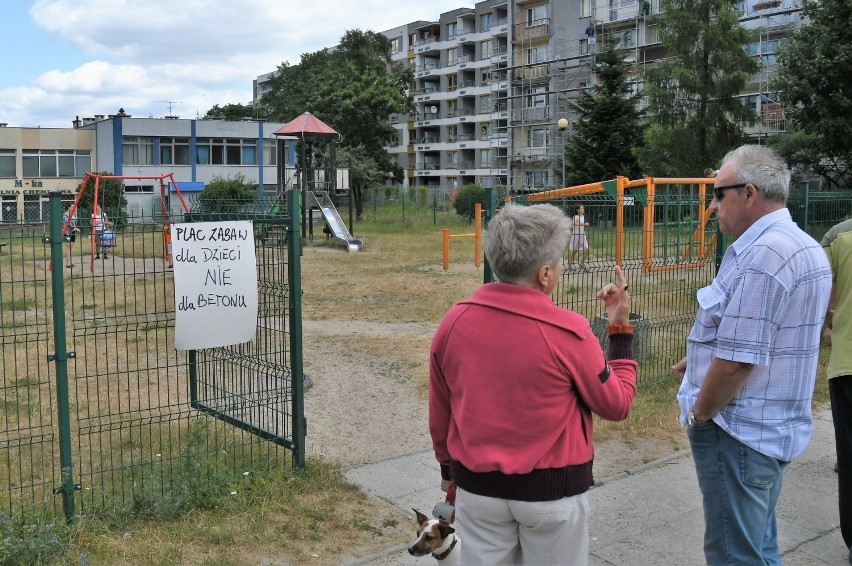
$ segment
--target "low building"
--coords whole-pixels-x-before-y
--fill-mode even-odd
[[[148,177],[171,173],[182,193],[198,192],[215,177],[232,178],[241,173],[248,183],[257,183],[260,193],[273,194],[277,191],[280,137],[272,134],[284,124],[250,120],[228,121],[215,119],[135,118],[120,110],[117,114],[73,120],[73,128],[0,127],[0,201],[2,222],[41,222],[47,217],[47,194],[59,189],[72,201],[86,172],[107,172],[117,175]],[[158,180],[132,178],[124,180],[129,216],[139,218],[160,215],[163,207]],[[284,138],[284,169],[290,172],[284,183],[291,183],[295,149],[294,138]],[[168,198],[167,206],[174,211],[180,207],[179,199]],[[168,194],[172,195],[176,188],[169,183]]]

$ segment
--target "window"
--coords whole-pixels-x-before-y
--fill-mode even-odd
[[[489,113],[491,110],[491,95],[480,95],[480,113]]]
[[[391,39],[390,43],[391,49],[391,53],[394,54],[399,53],[402,49],[402,37],[396,37]]]
[[[480,149],[480,167],[491,167],[491,149]]]
[[[450,92],[457,90],[458,86],[458,78],[457,74],[452,74],[447,76],[448,85],[446,89]]]
[[[263,147],[263,165],[277,165],[277,140],[267,140]]]
[[[242,139],[242,159],[240,164],[245,165],[257,165],[257,140],[253,139]]]
[[[529,131],[529,147],[536,148],[547,147],[548,141],[548,133],[547,129],[542,128],[540,129],[534,129]]]
[[[483,68],[481,71],[481,85],[484,86],[491,84],[492,73],[490,68]]]
[[[493,25],[494,18],[493,17],[493,13],[487,13],[480,16],[480,31],[488,31]]]
[[[547,100],[546,91],[546,87],[542,86],[527,89],[527,107],[532,108],[537,108],[546,106]]]
[[[457,112],[457,100],[453,99],[447,101],[447,117],[455,117]]]
[[[147,193],[154,194],[154,185],[125,185],[124,188],[125,193]]]
[[[547,171],[528,171],[525,173],[526,183],[527,187],[534,188],[542,188],[546,185],[547,181]]]
[[[589,43],[588,39],[579,39],[579,51],[580,55],[587,55],[591,52]]]
[[[89,150],[23,150],[22,160],[23,176],[31,178],[46,177],[83,177],[85,173],[91,170],[91,156]]]
[[[122,161],[123,165],[153,165],[154,146],[152,137],[147,137],[125,136],[122,140],[122,147],[123,157]]]
[[[199,138],[196,143],[196,163],[204,165],[257,165],[257,140],[253,139],[227,138]]]
[[[635,30],[630,30],[624,32],[621,37],[621,46],[624,48],[634,48],[636,44],[636,39]]]
[[[543,46],[528,48],[528,63],[531,64],[540,63],[546,61],[546,48],[547,47]]]
[[[457,141],[457,126],[455,125],[451,125],[447,127],[448,142],[453,142]]]
[[[455,65],[457,62],[457,49],[455,48],[451,48],[447,50],[447,64],[450,65]]]
[[[457,34],[457,24],[456,22],[452,22],[447,24],[447,39],[453,39]]]
[[[168,165],[190,165],[190,149],[189,138],[160,138],[160,163]]]
[[[527,25],[530,26],[540,25],[544,24],[547,17],[547,5],[545,4],[540,5],[528,8],[527,13]]]
[[[457,168],[457,152],[453,151],[448,151],[446,155],[447,155],[447,168],[453,168],[453,169]]]
[[[581,18],[586,17],[590,17],[592,14],[592,0],[581,0]]]
[[[482,41],[480,45],[481,49],[481,58],[491,57],[492,53],[493,53],[492,48],[492,42],[491,38],[486,40]]]
[[[16,153],[14,150],[0,149],[0,177],[16,177],[16,170],[15,161]]]

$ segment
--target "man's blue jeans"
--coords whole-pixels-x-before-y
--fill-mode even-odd
[[[776,504],[782,488],[783,470],[788,464],[757,452],[735,439],[712,422],[702,426],[689,428],[688,433],[700,489],[702,493],[705,522],[704,551],[707,565],[740,564],[781,565],[781,560],[777,541]]]

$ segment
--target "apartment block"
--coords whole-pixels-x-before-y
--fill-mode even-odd
[[[553,188],[559,185],[562,150],[576,118],[568,102],[596,82],[592,68],[597,47],[596,38],[604,34],[616,34],[632,68],[633,91],[641,92],[642,70],[666,55],[658,35],[665,18],[658,0],[485,0],[470,8],[461,8],[440,14],[437,20],[411,22],[382,32],[390,41],[392,61],[402,63],[415,72],[411,93],[416,108],[411,114],[389,116],[399,134],[387,149],[406,172],[406,185],[448,190],[472,183],[502,188],[509,192],[528,192]],[[796,0],[739,0],[742,25],[760,29],[759,39],[743,48],[764,61],[763,69],[753,77],[740,95],[744,103],[754,108],[762,120],[748,132],[758,140],[787,128],[783,110],[773,98],[768,86],[778,71],[774,51],[791,29],[802,24]],[[261,91],[268,75],[260,75],[255,90]],[[569,122],[564,130],[557,125],[562,117]]]

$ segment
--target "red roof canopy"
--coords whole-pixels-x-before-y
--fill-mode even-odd
[[[340,135],[336,131],[313,115],[309,111],[304,113],[272,133],[275,135],[302,135],[335,136]]]

